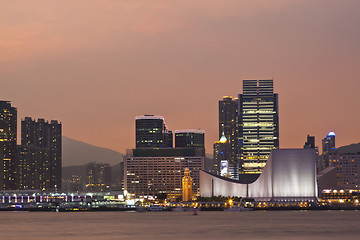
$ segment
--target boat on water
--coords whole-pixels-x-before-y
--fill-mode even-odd
[[[147,211],[155,212],[158,211],[165,211],[165,208],[163,206],[157,205],[149,205],[151,206],[147,208]]]
[[[135,211],[138,212],[146,212],[146,208],[141,206],[136,206]]]
[[[176,207],[171,209],[171,211],[180,212],[184,212],[185,211],[184,207],[180,206],[178,206]]]
[[[83,211],[88,210],[88,207],[85,205],[80,204],[75,202],[65,203],[66,202],[62,203],[61,203],[58,208],[58,211],[62,212],[71,211]]]
[[[247,211],[251,211],[254,209],[252,208],[248,208],[241,206],[233,206],[224,210],[228,212],[232,212]]]
[[[192,208],[193,215],[198,215],[198,212],[202,210],[199,208]]]

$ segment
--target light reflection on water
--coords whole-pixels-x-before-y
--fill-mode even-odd
[[[94,240],[111,239],[169,239],[173,240],[196,239],[265,239],[269,240],[282,239],[360,239],[360,211],[270,211],[264,212],[255,211],[251,212],[199,212],[198,216],[193,216],[191,212],[148,212],[144,213],[130,212],[69,212],[65,213],[47,212],[0,212],[0,240],[24,239],[28,240],[43,239],[55,240],[60,239]]]

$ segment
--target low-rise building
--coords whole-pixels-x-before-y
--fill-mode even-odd
[[[264,169],[259,178],[254,181],[235,180],[202,171],[200,173],[200,192],[202,197],[225,196],[231,197],[233,196],[245,198],[252,198],[258,201],[315,201],[317,198],[317,185],[316,178],[315,155],[314,149],[274,149],[271,153]]]

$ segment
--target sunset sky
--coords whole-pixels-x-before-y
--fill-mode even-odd
[[[307,134],[316,135],[316,144],[321,146],[321,140],[330,130],[336,133],[337,147],[360,141],[360,13],[360,0],[227,0],[223,1],[201,0],[60,0],[0,0],[0,100],[10,100],[18,110],[18,121],[26,116],[35,118],[56,119],[63,123],[63,135],[82,141],[122,152],[135,146],[135,116],[146,114],[163,115],[170,130],[203,128],[206,132],[206,151],[212,154],[212,143],[218,139],[218,102],[224,95],[237,96],[242,90],[242,79],[274,79],[275,90],[279,95],[280,123],[280,148],[298,148],[303,146]]]

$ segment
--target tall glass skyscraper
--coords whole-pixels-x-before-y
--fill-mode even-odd
[[[322,158],[321,165],[321,169],[324,169],[330,166],[329,157],[331,150],[335,149],[335,133],[333,132],[329,132],[326,137],[322,139],[322,153],[321,160]]]
[[[278,94],[275,94],[273,90],[273,80],[243,80],[243,93],[239,94],[238,103],[238,125],[239,142],[240,166],[239,171],[241,180],[241,175],[256,174],[260,174],[265,165],[270,152],[274,149],[279,148],[279,125],[278,102]]]
[[[227,161],[229,173],[233,179],[238,179],[239,175],[238,168],[239,170],[238,137],[237,117],[238,113],[238,103],[236,98],[234,99],[230,96],[224,96],[222,100],[219,101],[219,139],[226,139],[226,141],[222,140],[219,144],[215,145],[214,149],[221,147],[221,149],[217,150],[217,154],[214,155],[216,164],[219,166],[221,161]]]
[[[147,115],[142,116],[136,116],[136,148],[173,148],[173,137],[172,131],[168,131],[163,117],[161,116]]]
[[[331,150],[335,148],[335,133],[333,132],[329,132],[326,137],[322,139],[322,153],[325,154],[329,153]]]

